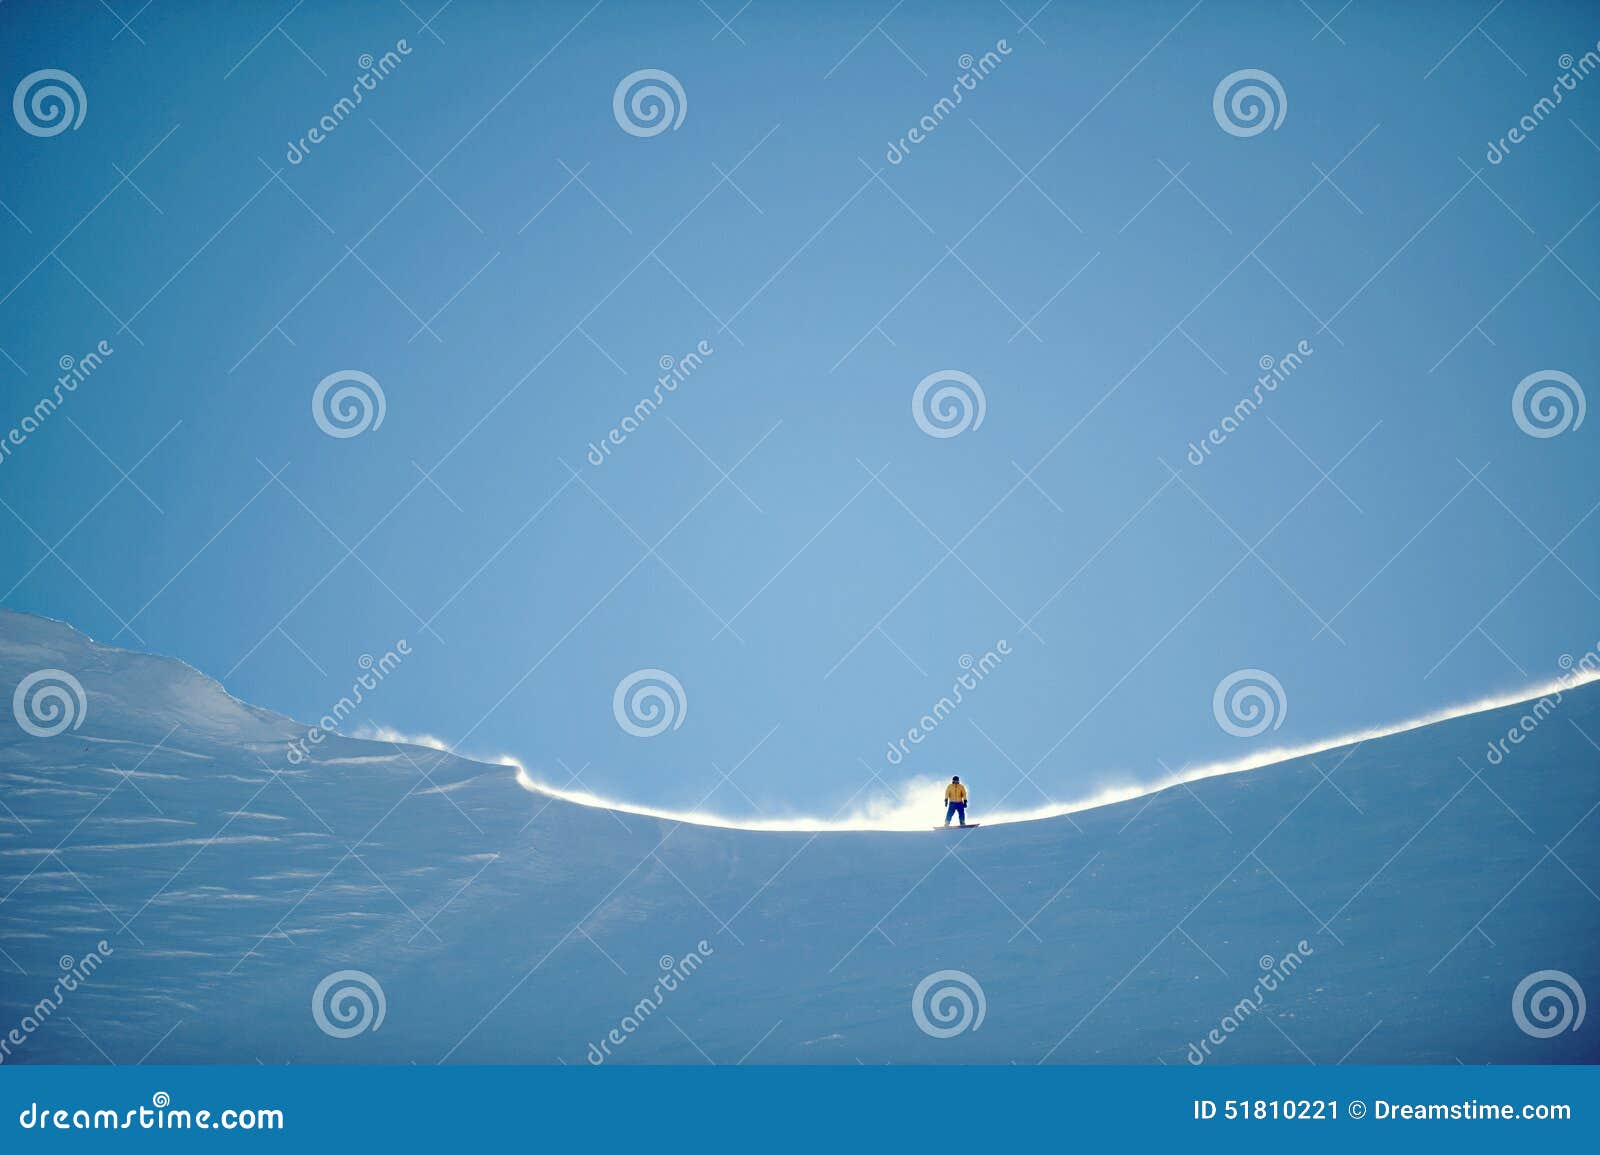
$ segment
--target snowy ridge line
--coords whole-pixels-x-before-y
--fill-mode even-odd
[[[1600,669],[1577,666],[1565,677],[1497,696],[1487,697],[1405,720],[1299,746],[1267,748],[1240,759],[1207,763],[1148,783],[1108,786],[1086,798],[1024,810],[985,812],[976,815],[985,826],[1044,820],[1125,802],[1199,780],[1250,771],[1570,691],[1600,680]],[[517,784],[532,793],[579,805],[692,825],[753,831],[809,833],[865,831],[921,831],[935,824],[941,813],[944,778],[914,778],[901,785],[898,799],[877,796],[841,816],[827,818],[807,816],[740,819],[697,810],[685,811],[645,806],[560,787],[536,779],[520,761],[506,754],[482,760],[515,769]],[[429,735],[408,735],[388,728],[366,731],[356,736],[456,753],[449,745]]]
[[[699,810],[685,811],[641,805],[553,785],[536,778],[520,760],[508,755],[481,757],[459,753],[449,744],[429,734],[415,735],[384,727],[364,727],[345,737],[418,746],[448,752],[465,760],[514,768],[516,783],[533,793],[579,805],[674,822],[726,829],[777,832],[915,831],[928,829],[939,817],[945,778],[914,778],[902,783],[894,797],[876,796],[834,817],[735,818]],[[983,811],[975,815],[986,825],[1038,821],[1121,803],[1208,778],[1249,771],[1497,709],[1559,695],[1600,680],[1599,645],[1572,663],[1562,676],[1527,687],[1449,707],[1409,719],[1298,746],[1265,749],[1239,759],[1207,763],[1148,782],[1106,786],[1085,798],[1023,810]],[[218,681],[180,658],[98,643],[69,623],[42,615],[0,608],[0,623],[9,618],[49,623],[86,642],[93,649],[170,663],[207,684],[228,701],[257,718],[293,723],[293,719],[231,695]]]
[[[0,625],[8,617],[34,620],[60,627],[72,636],[83,639],[92,649],[112,653],[122,653],[175,665],[212,687],[228,701],[259,717],[288,718],[266,708],[237,697],[228,691],[222,682],[177,656],[146,650],[136,650],[100,642],[70,622],[30,611],[22,611],[0,606]],[[85,736],[88,741],[106,740]]]

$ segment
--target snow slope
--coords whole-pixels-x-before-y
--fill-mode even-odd
[[[1183,1062],[1214,1028],[1210,1062],[1570,1062],[1600,1059],[1600,1022],[1539,1039],[1517,1027],[1511,995],[1524,975],[1553,968],[1600,992],[1600,695],[1599,683],[1569,691],[1496,766],[1486,748],[1528,711],[1504,707],[1063,817],[957,832],[773,832],[698,826],[538,796],[518,785],[515,771],[420,747],[333,737],[297,766],[284,757],[305,726],[239,702],[184,664],[99,646],[62,624],[0,610],[0,684],[6,694],[41,667],[71,671],[88,693],[80,727],[37,738],[0,713],[0,1033],[25,1023],[6,1062],[585,1062],[612,1030],[609,1062]],[[312,995],[326,975],[362,970],[383,988],[382,1025],[342,1039],[318,1029]],[[962,970],[983,990],[982,1024],[942,1039],[920,1030],[911,999],[922,979],[942,970]],[[66,962],[82,960],[102,939],[111,949],[99,969],[40,1017]],[[1255,1001],[1262,966],[1279,973],[1292,950],[1298,967]]]

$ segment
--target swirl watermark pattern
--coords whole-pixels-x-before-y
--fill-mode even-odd
[[[654,137],[670,129],[675,130],[683,123],[687,109],[686,93],[675,76],[660,69],[641,69],[626,76],[617,85],[613,95],[613,114],[618,125],[630,135],[641,138]]]
[[[311,403],[312,414],[319,428],[330,437],[346,439],[380,427],[386,413],[386,396],[379,383],[370,374],[357,370],[342,370],[324,377],[314,391]]]
[[[328,1036],[339,1039],[348,1039],[368,1031],[378,1031],[386,1015],[386,997],[378,980],[366,972],[350,969],[330,973],[319,982],[312,996],[312,1016],[318,1028]]]
[[[1530,374],[1521,381],[1514,390],[1511,403],[1513,417],[1518,427],[1526,434],[1535,438],[1548,439],[1581,427],[1586,411],[1586,398],[1583,390],[1575,378],[1565,372],[1547,369]]]
[[[1277,678],[1265,670],[1247,667],[1227,675],[1216,687],[1213,698],[1213,714],[1218,724],[1224,731],[1237,737],[1254,737],[1270,729],[1281,728],[1287,712],[1287,699],[1283,687]]]
[[[86,717],[87,703],[85,690],[77,678],[65,670],[48,668],[32,672],[18,684],[13,696],[13,712],[18,725],[31,736],[43,738],[54,737],[69,729],[78,730]]]
[[[637,737],[655,737],[668,729],[677,730],[682,726],[687,710],[686,694],[679,680],[669,672],[655,667],[634,671],[619,682],[613,695],[613,714],[619,726],[626,732]]]
[[[986,1015],[986,997],[977,979],[963,971],[951,969],[933,972],[921,980],[912,995],[912,1015],[917,1026],[925,1035],[940,1039],[950,1038],[970,1030],[975,1031],[980,1028]]]
[[[1574,977],[1560,970],[1549,969],[1530,973],[1519,982],[1512,995],[1512,1017],[1519,1029],[1533,1038],[1550,1038],[1565,1032],[1579,1030],[1585,1017],[1586,1003],[1583,989]]]
[[[986,412],[986,395],[980,384],[970,375],[962,371],[947,369],[927,375],[915,388],[911,403],[913,417],[918,427],[927,435],[941,439],[954,437],[980,427]]]
[[[1229,74],[1218,83],[1213,96],[1213,111],[1216,122],[1224,131],[1236,137],[1245,138],[1256,136],[1270,129],[1275,130],[1282,124],[1287,112],[1287,97],[1283,86],[1274,75],[1259,69],[1242,69]]]
[[[56,136],[69,129],[75,130],[83,123],[87,109],[86,93],[77,78],[64,70],[50,68],[36,71],[24,77],[15,90],[13,101],[14,116],[19,126],[30,135],[43,138]]]

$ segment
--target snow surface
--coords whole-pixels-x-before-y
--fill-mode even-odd
[[[1600,1023],[1541,1040],[1518,1029],[1511,994],[1526,974],[1556,968],[1600,992],[1600,684],[1572,688],[1497,765],[1486,753],[1529,710],[1509,705],[1053,818],[951,832],[743,830],[690,824],[530,793],[513,767],[475,762],[427,747],[334,736],[295,766],[284,755],[306,726],[240,702],[183,663],[100,646],[60,623],[0,610],[0,688],[50,666],[73,672],[88,692],[82,727],[43,739],[0,721],[0,1034],[33,1017],[67,962],[109,944],[105,963],[3,1057],[9,1062],[586,1062],[613,1028],[610,1062],[1184,1062],[1215,1027],[1209,1062],[1576,1062],[1600,1059]],[[341,1040],[319,1030],[311,1006],[319,981],[346,968],[370,973],[385,992],[382,1026]],[[920,981],[940,970],[966,971],[983,990],[982,1025],[943,1039],[919,1030],[911,1000]],[[1276,964],[1305,941],[1300,967],[1245,1014],[1264,961]],[[699,950],[702,964],[645,1015],[664,969]]]

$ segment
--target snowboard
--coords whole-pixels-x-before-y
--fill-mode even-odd
[[[982,823],[970,822],[962,826],[953,824],[946,826],[942,824],[933,828],[937,830],[943,830],[947,829],[951,830],[970,829],[978,827]]]

